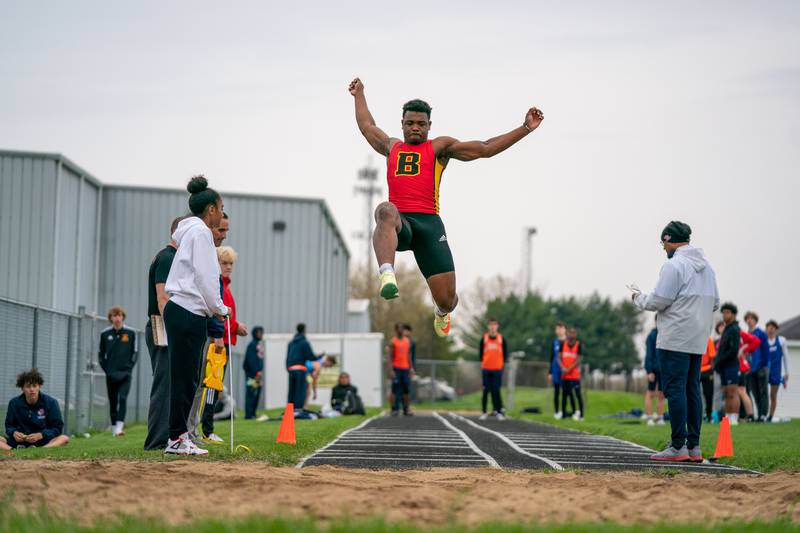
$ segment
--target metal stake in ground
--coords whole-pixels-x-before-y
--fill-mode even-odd
[[[227,339],[229,350],[228,356],[229,364],[229,392],[231,405],[230,420],[230,450],[233,455],[234,452],[234,413],[235,407],[234,402],[233,375],[234,371],[233,360],[233,356],[231,348],[231,333],[230,314],[227,318]]]

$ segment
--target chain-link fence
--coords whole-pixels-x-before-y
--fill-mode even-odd
[[[98,350],[101,331],[109,326],[106,318],[84,313],[66,313],[0,298],[0,333],[5,344],[5,354],[0,363],[0,414],[4,417],[8,399],[21,393],[16,387],[16,374],[34,367],[38,368],[45,380],[42,391],[59,401],[65,423],[65,433],[83,432],[89,429],[103,429],[110,425],[105,376],[98,364]],[[128,399],[128,422],[138,422],[146,420],[152,376],[150,361],[144,343],[143,332],[134,330],[137,336],[137,344],[141,346],[137,364],[134,368],[131,388]]]
[[[4,418],[8,400],[22,392],[16,387],[16,374],[34,367],[38,368],[46,381],[41,391],[57,399],[61,408],[67,434],[82,433],[88,430],[101,430],[110,426],[109,411],[105,374],[99,366],[98,357],[100,333],[110,325],[106,317],[85,313],[67,313],[0,298],[0,334],[5,343],[5,355],[0,362],[0,417]],[[143,331],[132,328],[136,333],[136,344],[138,348],[138,358],[133,370],[132,381],[127,403],[126,423],[146,422],[152,378],[152,367]],[[233,351],[234,406],[244,406],[244,372],[242,368],[242,356]],[[227,388],[229,379],[227,370],[224,384]]]

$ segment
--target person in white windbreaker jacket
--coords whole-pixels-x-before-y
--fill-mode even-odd
[[[214,316],[222,320],[228,313],[228,308],[223,304],[220,281],[220,269],[210,227],[218,226],[223,215],[223,204],[221,196],[208,186],[207,180],[200,175],[192,178],[187,187],[190,194],[189,207],[193,215],[181,221],[172,237],[178,246],[164,289],[170,296],[163,313],[170,361],[170,406],[169,437],[165,453],[183,455],[206,455],[208,451],[196,446],[191,440],[187,431],[187,422],[199,378],[207,332],[207,318]]]
[[[700,445],[700,434],[702,419],[702,403],[700,389],[700,376],[701,358],[706,348],[713,323],[713,314],[720,305],[715,273],[702,250],[690,245],[691,228],[685,223],[673,220],[661,232],[661,242],[669,260],[662,266],[656,288],[648,294],[635,291],[632,297],[634,304],[641,310],[656,311],[657,343],[656,347],[660,364],[662,389],[667,399],[671,426],[671,444],[663,451],[653,455],[651,459],[665,461],[703,461]]]

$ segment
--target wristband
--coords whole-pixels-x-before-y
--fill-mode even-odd
[[[528,125],[527,127],[527,123],[523,123],[523,126],[527,131],[529,133],[533,131]]]

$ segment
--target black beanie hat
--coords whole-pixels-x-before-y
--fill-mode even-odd
[[[679,221],[671,221],[663,230],[661,233],[661,241],[664,241],[672,243],[689,243],[692,230],[689,225]]]

